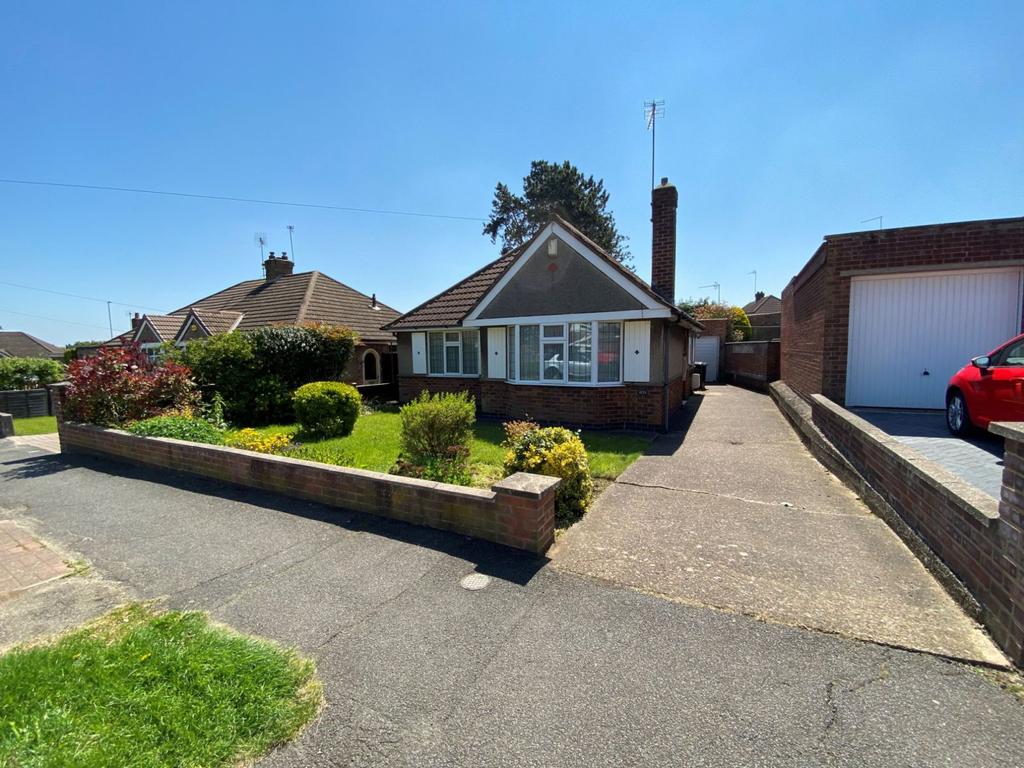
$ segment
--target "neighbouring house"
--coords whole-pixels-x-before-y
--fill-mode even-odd
[[[136,341],[146,353],[154,354],[161,345],[167,342],[183,345],[191,341],[234,330],[245,331],[265,326],[323,323],[347,326],[359,334],[359,340],[346,374],[346,380],[362,388],[394,386],[396,378],[396,339],[391,331],[382,330],[382,326],[398,318],[398,312],[377,300],[376,293],[368,296],[318,271],[294,273],[294,262],[284,253],[277,257],[272,251],[264,262],[265,278],[240,282],[165,315],[149,314],[133,317],[131,330],[110,340],[108,346]]]
[[[626,269],[570,223],[556,216],[527,243],[501,256],[443,292],[384,327],[398,334],[399,398],[406,402],[422,392],[468,391],[475,397],[480,414],[504,418],[526,418],[573,425],[667,429],[669,420],[688,395],[691,335],[703,326],[675,306],[677,189],[665,179],[652,193],[653,244],[651,286]]]
[[[749,319],[752,330],[750,340],[762,341],[778,339],[781,334],[782,299],[770,294],[766,295],[763,291],[756,291],[754,300],[743,306],[744,311]]]
[[[61,359],[64,352],[63,348],[57,346],[20,331],[0,331],[0,357],[19,357]]]
[[[819,392],[840,405],[942,410],[948,378],[973,357],[984,354],[1022,330],[1022,281],[1024,270],[1024,221],[1024,217],[887,229],[826,236],[814,255],[782,292],[781,378],[792,388],[805,396]]]

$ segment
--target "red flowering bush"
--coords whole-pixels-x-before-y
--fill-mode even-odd
[[[136,345],[129,345],[119,348],[101,348],[96,356],[71,362],[68,367],[68,378],[71,383],[64,406],[64,416],[69,420],[108,426],[118,426],[127,422],[147,418],[171,411],[187,412],[198,404],[199,396],[189,368],[180,364],[171,362],[155,365],[149,362]]]

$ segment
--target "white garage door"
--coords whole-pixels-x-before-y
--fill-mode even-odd
[[[707,363],[707,382],[718,382],[719,348],[720,338],[716,336],[703,336],[697,338],[695,342],[694,357],[694,362],[702,362]]]
[[[993,269],[862,277],[851,280],[846,397],[847,406],[944,409],[945,390],[950,377],[972,357],[986,353],[1019,332],[1021,313],[1021,273],[1019,269]]]

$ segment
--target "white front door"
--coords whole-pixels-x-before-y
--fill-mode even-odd
[[[716,336],[701,336],[696,339],[695,346],[694,358],[692,362],[699,363],[707,363],[707,369],[706,382],[718,382],[718,376],[720,341],[720,337]]]
[[[846,405],[920,409],[944,409],[945,393],[949,378],[974,356],[985,354],[1019,332],[1021,317],[1021,270],[1013,268],[899,274],[895,275],[854,277],[851,282],[847,364]]]

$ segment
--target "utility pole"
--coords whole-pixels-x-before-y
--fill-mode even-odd
[[[114,336],[112,328],[111,305],[112,301],[108,300],[106,302],[107,307],[108,319],[108,326],[110,337],[111,339]]]
[[[653,189],[655,185],[655,158],[656,136],[656,127],[657,119],[665,116],[664,100],[653,100],[644,102],[644,110],[647,123],[647,129],[651,131],[652,137],[651,172],[651,188]]]

